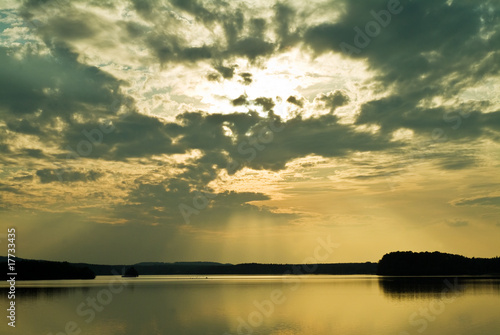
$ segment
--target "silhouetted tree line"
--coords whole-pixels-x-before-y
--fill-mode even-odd
[[[226,264],[210,262],[144,263],[135,264],[132,268],[120,265],[100,265],[80,263],[57,262],[17,259],[16,264],[17,280],[84,279],[93,279],[97,275],[134,275],[139,273],[143,275],[219,275],[228,274],[243,275],[324,274],[339,275],[362,274],[374,274],[390,276],[453,275],[500,275],[500,258],[468,258],[463,256],[437,252],[425,252],[415,253],[410,251],[404,252],[397,251],[384,255],[378,263],[367,262],[363,263],[304,264],[263,264],[259,263],[233,264]],[[0,278],[6,281],[8,272],[5,257],[0,257],[0,261],[4,269]]]
[[[79,267],[67,262],[56,262],[31,260],[17,259],[15,264],[16,280],[42,280],[65,279],[94,279],[96,274],[88,267]],[[8,264],[3,261],[1,276],[2,280],[7,280],[11,277],[6,274],[12,272],[8,270]]]
[[[398,251],[385,254],[379,262],[377,274],[380,275],[405,276],[434,275],[496,275],[500,274],[500,257],[490,258],[469,258],[459,255],[436,252],[421,252],[417,253],[409,251],[405,252]]]
[[[124,265],[102,265],[82,263],[77,263],[42,261],[17,258],[16,262],[17,280],[69,279],[93,279],[97,275],[157,275],[222,275],[226,274],[245,275],[274,275],[293,274],[297,275],[306,274],[334,274],[338,275],[361,274],[377,274],[377,263],[370,262],[360,263],[305,264],[268,264],[254,263],[236,264],[209,262],[187,262],[165,263],[158,262],[133,264],[133,267]],[[0,256],[0,262],[5,270],[1,273],[3,277],[7,272],[6,258]]]
[[[294,274],[298,275],[307,274],[376,274],[377,263],[366,262],[368,263],[350,263],[328,264],[268,264],[252,263],[232,265],[233,264],[210,264],[206,265],[200,264],[178,264],[174,263],[157,265],[134,265],[141,274],[162,275],[199,275],[222,274],[253,275],[271,275]]]

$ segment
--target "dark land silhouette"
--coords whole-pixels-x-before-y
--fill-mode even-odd
[[[422,276],[445,275],[500,275],[500,257],[490,258],[470,258],[458,255],[436,252],[421,252],[417,253],[409,251],[403,252],[398,251],[384,255],[378,264],[377,274],[388,276]]]
[[[215,274],[260,275],[277,275],[290,274],[294,275],[311,274],[376,274],[377,263],[366,262],[368,263],[348,263],[326,264],[266,264],[256,263],[234,264],[202,263],[160,263],[148,265],[134,265],[141,274],[156,274],[154,275],[183,274],[194,275]]]
[[[257,263],[233,264],[210,262],[179,262],[173,263],[147,262],[130,265],[104,265],[81,263],[53,262],[46,261],[28,260],[17,258],[16,262],[17,280],[72,279],[92,279],[96,275],[121,275],[127,277],[135,277],[141,275],[259,275],[281,275],[288,274],[293,275],[316,274],[348,275],[353,274],[376,274],[377,264],[372,262],[358,263],[312,264],[263,264]],[[3,269],[7,269],[6,257],[0,257],[0,264]],[[8,272],[4,270],[3,275]]]
[[[122,276],[123,277],[138,277],[139,275],[138,271],[133,267],[129,267]]]
[[[15,280],[41,280],[64,279],[95,279],[95,273],[87,266],[78,266],[65,262],[58,262],[34,260],[16,259],[15,268]],[[8,269],[8,263],[5,261],[1,261],[1,268],[4,269],[0,275],[1,280],[9,280],[12,276],[7,274],[13,272]]]
[[[106,265],[28,260],[17,258],[16,263],[17,280],[72,279],[92,279],[97,275],[121,275],[125,277],[135,277],[141,275],[300,275],[311,274],[342,275],[368,275],[395,276],[448,276],[469,275],[474,276],[481,275],[500,276],[500,257],[490,258],[468,258],[463,256],[437,252],[423,252],[417,253],[409,251],[404,252],[398,251],[385,254],[379,262],[314,264],[270,264],[254,263],[234,264],[210,262],[178,262],[174,263],[146,262],[129,265]],[[7,279],[7,257],[0,257],[0,263],[3,269],[1,278]]]

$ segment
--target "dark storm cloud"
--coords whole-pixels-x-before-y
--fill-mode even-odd
[[[498,7],[493,1],[477,2],[435,0],[414,1],[402,0],[392,16],[387,7],[391,1],[380,0],[358,2],[346,1],[343,13],[335,23],[322,23],[308,28],[304,35],[304,42],[317,54],[333,51],[343,53],[348,57],[365,59],[372,70],[376,71],[375,79],[381,89],[391,92],[390,96],[364,104],[357,124],[371,123],[380,125],[384,131],[391,131],[403,126],[421,132],[429,133],[436,127],[442,127],[447,124],[442,120],[444,114],[453,111],[419,107],[420,103],[438,97],[450,98],[466,88],[479,83],[486,78],[498,75],[500,68],[500,34],[497,17]],[[484,134],[485,129],[500,129],[497,114],[481,115],[481,109],[467,109],[463,112],[474,113],[467,121],[467,127],[462,127],[456,137],[476,137]],[[365,31],[377,26],[377,22],[382,22],[378,30],[372,30],[371,36]],[[346,48],[346,43],[358,50]],[[494,119],[493,123],[486,122],[489,118]]]
[[[20,56],[13,56],[16,52],[21,54],[21,50],[0,48],[0,114],[6,122],[8,128],[15,132],[49,138],[53,138],[57,135],[49,129],[55,126],[56,119],[70,126],[78,123],[77,119],[90,120],[102,117],[114,115],[125,98],[119,94],[119,88],[122,83],[96,67],[81,64],[76,60],[77,56],[61,44],[52,48],[54,57],[27,52]]]
[[[241,73],[240,76],[243,80],[243,83],[246,85],[248,85],[252,83],[253,82],[252,75],[251,73],[245,72],[243,73]]]
[[[231,101],[232,106],[247,106],[252,104],[253,105],[262,107],[264,111],[271,111],[275,105],[275,103],[272,98],[261,97],[257,98],[254,100],[248,100],[248,97],[245,93],[237,98]]]
[[[326,93],[321,93],[315,100],[321,103],[325,108],[331,110],[329,111],[333,112],[339,107],[346,105],[350,102],[350,99],[346,93],[340,90],[335,90],[337,91]]]
[[[43,169],[36,171],[36,174],[39,178],[41,183],[63,182],[77,182],[81,181],[84,182],[95,181],[104,175],[100,172],[91,170],[87,171],[72,171],[66,170],[62,172],[58,173],[51,169]]]
[[[283,169],[288,161],[311,154],[333,157],[345,156],[356,151],[376,151],[398,146],[398,144],[367,133],[360,133],[348,126],[339,124],[337,118],[331,114],[309,119],[296,118],[283,123],[277,116],[263,117],[254,112],[228,115],[197,112],[180,114],[176,117],[181,127],[175,129],[176,134],[180,134],[176,142],[179,147],[202,150],[202,156],[177,166],[185,171],[175,177],[159,183],[137,181],[136,185],[127,198],[128,204],[116,208],[116,217],[147,223],[191,223],[197,225],[204,225],[208,228],[225,224],[232,215],[243,215],[248,218],[253,216],[261,220],[272,217],[275,222],[285,222],[298,216],[291,214],[277,214],[268,209],[251,205],[247,202],[268,199],[267,195],[256,193],[216,192],[207,185],[211,182],[219,182],[218,176],[220,171],[225,170],[231,175],[245,167],[275,170]],[[223,125],[232,129],[232,139],[224,133]]]
[[[64,11],[57,11],[57,6],[51,6],[51,11],[38,32],[45,40],[49,40],[70,43],[80,40],[96,45],[100,43],[115,44],[117,39],[123,42],[142,46],[148,49],[162,65],[166,66],[184,63],[210,62],[225,79],[233,78],[234,68],[230,65],[222,65],[236,57],[243,57],[253,62],[259,58],[271,56],[284,42],[288,45],[292,39],[298,40],[289,30],[289,23],[293,18],[293,11],[284,5],[277,5],[275,9],[276,20],[260,17],[250,5],[243,3],[233,3],[222,1],[213,2],[189,0],[151,1],[132,0],[132,8],[149,23],[147,24],[131,20],[127,21],[111,22],[96,14],[77,7],[70,2],[65,3]],[[28,1],[23,4],[21,11],[25,17],[31,19],[48,14],[39,3]],[[193,37],[188,34],[195,28],[207,35],[202,44],[193,41]],[[218,27],[224,32],[223,37],[213,32]],[[274,39],[268,36],[271,31],[281,34]],[[116,26],[122,28],[120,32],[112,32]],[[108,30],[110,35],[106,36]]]
[[[296,217],[290,214],[280,214],[272,213],[270,209],[258,207],[247,202],[270,199],[266,195],[259,193],[226,191],[221,193],[216,193],[207,187],[193,188],[191,181],[181,177],[180,178],[166,179],[161,182],[154,183],[137,181],[126,199],[128,204],[117,206],[114,211],[117,218],[124,218],[133,222],[138,222],[146,224],[191,224],[209,229],[226,225],[231,216],[236,215],[254,216],[262,219],[272,218],[278,221]]]
[[[240,167],[267,168],[276,169],[283,168],[289,160],[314,153],[328,157],[345,155],[354,151],[381,150],[395,145],[384,138],[354,131],[350,126],[337,124],[337,118],[324,116],[317,119],[295,118],[284,123],[285,129],[269,146],[259,142],[268,141],[266,130],[269,122],[283,123],[278,117],[261,117],[254,113],[225,115],[217,114],[210,115],[201,112],[179,114],[175,122],[166,123],[155,117],[137,113],[132,100],[121,95],[119,88],[124,84],[96,67],[83,65],[76,60],[77,56],[62,44],[51,45],[54,58],[29,53],[20,59],[9,56],[9,50],[1,49],[0,56],[3,61],[0,65],[4,80],[0,79],[1,95],[0,110],[10,131],[20,134],[36,135],[41,141],[49,141],[67,152],[58,155],[59,159],[84,157],[117,160],[121,160],[133,157],[148,157],[159,154],[185,153],[193,149],[201,150],[207,165],[215,163],[221,170],[232,160],[241,159]],[[263,97],[249,101],[245,95],[233,101],[234,106],[252,104],[272,113],[274,99]],[[38,149],[24,148],[24,155],[39,158],[44,157],[44,153]],[[43,182],[53,181],[58,177],[42,170],[38,175]],[[129,112],[126,117],[118,117],[117,112],[121,105],[126,105]],[[335,92],[332,103],[342,104],[348,100]],[[228,126],[233,132],[233,138],[225,134],[223,126]],[[77,180],[78,176],[68,174],[69,181]],[[100,120],[104,118],[109,122],[105,127]],[[59,130],[53,130],[58,121]],[[258,152],[257,158],[248,159]],[[263,147],[270,147],[261,153]],[[13,81],[5,80],[12,77]]]
[[[98,131],[100,125],[96,123],[87,123],[83,129],[79,128],[65,133],[63,148],[71,147],[75,151],[82,140],[95,140],[92,153],[87,157],[112,160],[125,160],[129,158],[147,158],[154,155],[184,153],[196,150],[201,151],[201,157],[179,166],[186,170],[180,176],[190,183],[191,187],[203,187],[215,178],[219,171],[224,170],[231,174],[245,167],[276,170],[283,169],[288,161],[313,154],[329,157],[342,157],[358,151],[380,151],[402,145],[383,136],[357,131],[350,125],[340,124],[337,117],[331,114],[305,119],[299,116],[285,122],[272,113],[273,100],[269,98],[259,98],[249,102],[244,98],[243,102],[262,106],[266,110],[270,110],[268,116],[261,116],[255,112],[226,114],[210,114],[202,112],[188,112],[177,115],[175,122],[162,122],[157,118],[136,113],[130,113],[126,118],[113,121],[113,131],[106,134]],[[76,153],[61,154],[61,158],[73,158]],[[231,129],[231,134],[227,133],[226,128]],[[89,136],[83,137],[83,131]]]
[[[300,26],[300,24],[296,24],[301,21],[297,17],[297,13],[295,9],[285,3],[277,2],[274,6],[275,13],[275,17],[274,21],[275,25],[275,32],[278,40],[279,48],[282,50],[288,47],[292,46],[296,44],[300,41],[300,34],[299,27],[292,28],[294,24]]]
[[[272,54],[274,50],[274,44],[255,37],[246,37],[239,40],[231,46],[231,50],[229,50],[230,53],[237,56],[244,56],[252,60],[260,56],[268,56]]]
[[[43,152],[42,150],[38,149],[27,149],[27,148],[21,150],[21,155],[30,157],[35,158],[47,158],[47,157]]]
[[[439,160],[438,165],[442,168],[446,170],[459,170],[468,168],[476,166],[478,164],[477,157],[474,156],[462,151],[457,150],[450,154],[439,154],[438,157]]]
[[[192,46],[189,38],[182,33],[190,27],[178,19],[166,14],[165,7],[159,3],[155,5],[149,5],[145,8],[140,7],[143,12],[147,12],[148,18],[156,24],[143,35],[138,37],[140,42],[144,43],[157,57],[162,64],[190,62],[209,61],[214,64],[214,68],[225,78],[231,78],[234,74],[234,67],[221,65],[226,60],[238,56],[245,57],[253,62],[258,57],[271,55],[275,49],[275,43],[266,39],[267,23],[265,19],[244,17],[243,11],[249,11],[244,4],[234,5],[220,1],[216,4],[191,0],[187,1],[171,0],[169,5],[173,6],[171,11],[183,15],[191,16],[211,38],[202,45]],[[224,41],[212,33],[215,26],[220,26],[224,32]],[[135,1],[136,8],[139,2]]]
[[[272,98],[261,97],[256,99],[255,98],[254,103],[257,105],[263,107],[263,110],[266,111],[270,111],[274,108],[275,104]]]
[[[213,73],[215,72],[207,74],[207,80],[212,81],[218,81],[222,78],[221,77],[219,73]]]
[[[170,2],[175,6],[180,9],[184,11],[193,15],[196,19],[206,23],[211,23],[215,21],[220,17],[217,12],[213,12],[207,9],[201,1],[195,0],[171,0]],[[223,1],[219,1],[218,6],[227,6],[227,4]],[[217,7],[212,8],[217,10]]]
[[[290,96],[286,101],[297,106],[301,108],[304,106],[304,100],[302,100],[294,96]]]
[[[487,108],[487,103],[470,103],[464,104],[454,107],[439,107],[427,108],[416,105],[416,102],[399,95],[395,94],[389,97],[371,101],[366,103],[362,106],[360,115],[355,122],[360,125],[365,124],[375,124],[380,126],[383,132],[389,133],[401,128],[406,128],[411,129],[430,138],[434,138],[436,142],[444,142],[450,140],[456,140],[475,139],[482,136],[495,137],[491,132],[500,130],[500,112],[483,113],[481,110]]]
[[[42,135],[42,133],[41,129],[26,119],[19,119],[15,120],[16,119],[7,122],[7,127],[11,130],[15,132],[24,134],[33,135]]]
[[[47,151],[47,147],[57,147],[67,152],[69,145],[74,147],[82,140],[87,140],[82,131],[91,131],[90,125],[99,123],[104,119],[115,119],[118,110],[126,103],[130,103],[131,99],[120,93],[120,88],[124,83],[96,67],[81,64],[77,59],[78,55],[62,44],[49,45],[52,54],[39,54],[35,49],[14,47],[10,48],[0,47],[0,117],[5,124],[0,135],[0,149],[6,154],[1,161],[9,159],[8,164],[26,165],[19,160],[34,158],[38,159],[51,158]],[[24,147],[19,147],[15,150],[10,149],[13,142],[24,143]],[[29,141],[19,141],[25,135],[31,136]],[[33,149],[33,139],[37,147]],[[61,157],[68,156],[62,153]]]
[[[248,104],[247,96],[246,95],[242,95],[237,98],[231,101],[231,104],[234,106],[243,106]]]
[[[79,13],[77,17],[68,16],[51,18],[47,25],[44,25],[41,29],[42,33],[47,36],[51,36],[67,41],[72,41],[85,39],[89,39],[97,35],[104,28],[94,15]]]
[[[0,152],[4,154],[10,153],[12,152],[10,148],[9,144],[5,143],[8,141],[10,136],[8,134],[5,127],[1,125],[0,126]],[[4,161],[5,159],[5,155],[1,155],[4,157],[0,157],[0,161]]]
[[[356,131],[352,126],[338,123],[338,118],[332,115],[324,115],[314,118],[304,119],[298,116],[285,122],[271,113],[268,117],[263,117],[254,112],[227,115],[221,114],[209,114],[199,112],[181,114],[176,118],[181,125],[176,131],[179,136],[176,142],[181,148],[199,149],[207,156],[213,155],[206,162],[207,166],[215,163],[221,169],[225,169],[233,163],[237,162],[238,170],[246,166],[256,169],[269,169],[276,170],[284,168],[286,163],[296,158],[314,154],[326,157],[341,157],[357,151],[377,151],[400,146],[401,144],[379,135]],[[225,134],[223,126],[230,128],[232,132],[231,136]],[[262,100],[267,103],[271,106],[270,101]]]
[[[390,22],[358,53],[353,53],[348,57],[363,58],[376,73],[376,80],[381,88],[391,90],[391,95],[362,105],[356,124],[378,124],[386,135],[402,127],[431,135],[435,128],[450,128],[461,122],[459,131],[449,130],[446,138],[476,138],[500,127],[500,113],[481,114],[483,106],[465,106],[460,110],[421,107],[418,103],[439,96],[449,96],[485,76],[498,73],[499,62],[495,62],[500,39],[492,12],[493,2],[469,3],[438,1],[408,1],[402,1],[397,14],[391,15]],[[354,43],[356,36],[355,26],[365,30],[366,23],[376,20],[371,10],[381,15],[387,8],[388,0],[354,3],[349,1],[332,3],[331,8],[342,8],[341,16],[333,22],[315,23],[309,26],[306,12],[299,13],[287,3],[275,3],[272,19],[263,19],[252,8],[223,2],[185,1],[173,0],[169,2],[132,1],[133,8],[152,25],[146,26],[137,22],[119,22],[132,43],[139,43],[150,49],[160,63],[194,63],[206,60],[225,78],[230,79],[235,75],[235,65],[230,65],[232,56],[242,56],[254,61],[258,57],[266,57],[300,40],[316,54],[332,51],[341,52],[341,43]],[[63,136],[67,145],[76,145],[84,128],[98,126],[92,121],[80,124],[70,117],[77,110],[86,115],[93,112],[85,110],[84,105],[111,105],[117,94],[120,83],[99,70],[76,63],[76,54],[60,46],[77,39],[94,39],[108,23],[93,14],[73,8],[71,19],[59,13],[50,18],[39,33],[47,39],[51,36],[51,48],[59,51],[59,56],[68,59],[65,64],[51,64],[47,60],[35,58],[25,62],[51,73],[69,73],[66,77],[79,78],[78,91],[69,91],[73,83],[67,78],[56,78],[70,85],[56,85],[48,74],[40,73],[45,83],[32,87],[27,87],[26,92],[22,84],[6,86],[3,102],[8,109],[28,113],[40,108],[48,98],[42,87],[57,89],[57,102],[63,105],[69,128]],[[175,133],[174,125],[168,126],[153,118],[133,115],[133,121],[121,120],[115,122],[116,130],[93,152],[95,156],[112,158],[146,156],[156,153],[178,153],[186,151],[191,143],[173,145],[172,137],[192,138],[192,134]],[[201,45],[193,45],[183,32],[186,28],[186,16],[208,31],[220,24],[224,32],[223,38],[208,39]],[[39,117],[8,120],[8,128],[19,133],[39,135],[44,131],[39,125]],[[349,103],[349,98],[340,90],[320,96],[318,100],[331,110]],[[258,99],[250,103],[244,95],[231,102],[236,106],[252,103],[270,111],[275,102]],[[366,137],[370,135],[356,133],[346,127],[335,124],[338,133],[345,131],[351,137]],[[27,1],[24,6],[25,13],[36,12],[38,5]],[[15,61],[3,55],[7,69],[16,67]],[[314,120],[291,120],[294,125],[314,123]],[[291,96],[288,101],[302,107],[304,102]],[[316,149],[309,145],[310,153],[324,151],[319,143]],[[89,81],[89,87],[81,86],[91,76],[100,76]],[[357,141],[347,151],[355,149],[363,141]],[[337,139],[336,148],[348,141]],[[16,99],[28,93],[30,99]],[[251,77],[241,73],[246,82]],[[94,89],[95,93],[79,96]],[[275,36],[264,34],[273,31]],[[297,142],[302,137],[297,133]],[[309,138],[305,130],[303,137]]]
[[[387,11],[387,4],[391,2],[400,3],[398,13],[391,15],[386,26],[381,28],[379,34],[373,37],[368,36],[369,44],[358,53],[352,53],[351,57],[365,58],[379,73],[379,80],[392,84],[405,84],[402,88],[415,90],[422,83],[435,83],[437,79],[452,73],[458,75],[457,85],[471,73],[481,74],[486,70],[481,66],[475,69],[462,65],[479,64],[483,61],[492,62],[486,54],[498,47],[495,26],[490,22],[482,22],[490,7],[494,7],[491,2],[482,3],[454,1],[450,4],[447,0],[399,1],[378,0],[357,2],[346,1],[344,13],[336,23],[325,23],[309,28],[305,35],[306,42],[314,50],[319,53],[332,50],[342,52],[341,47],[342,42],[355,45],[357,32],[353,28],[358,27],[361,31],[365,31],[367,23],[376,20],[371,12]],[[487,39],[481,38],[481,33],[491,32],[496,34]],[[497,63],[489,72],[494,73],[498,71]]]
[[[346,156],[354,152],[363,151],[378,151],[401,146],[396,142],[391,142],[384,136],[355,131],[351,126],[340,124],[335,116],[329,115],[323,115],[318,117],[304,119],[299,116],[289,120],[283,124],[283,130],[275,135],[273,141],[268,145],[267,149],[262,151],[254,160],[248,163],[251,167],[261,169],[282,169],[287,162],[299,157],[302,157],[313,154],[325,157],[339,157]]]
[[[141,15],[146,17],[146,18],[151,14],[153,10],[157,5],[158,1],[156,1],[150,0],[152,1],[144,0],[131,0],[135,10]]]
[[[422,100],[442,95],[450,96],[488,76],[498,74],[500,35],[497,24],[498,10],[493,1],[484,1],[480,3],[439,0],[410,1],[382,0],[357,2],[347,1],[332,1],[299,11],[288,3],[277,2],[271,6],[272,18],[262,18],[257,10],[243,3],[171,0],[163,2],[132,1],[133,8],[141,15],[148,18],[149,26],[134,21],[118,22],[126,28],[121,37],[126,42],[142,45],[150,50],[161,64],[208,62],[225,78],[231,79],[234,75],[234,68],[228,65],[235,56],[241,56],[253,61],[260,57],[268,57],[290,46],[301,44],[317,55],[331,51],[344,53],[348,57],[365,59],[376,74],[376,79],[381,89],[395,89],[400,97],[415,105]],[[74,39],[94,37],[109,24],[94,14],[73,8],[69,19],[65,13],[56,13],[39,32],[48,38],[67,42]],[[331,21],[326,18],[321,23],[312,15],[319,10],[333,13],[340,10],[341,16]],[[208,35],[203,41],[192,42],[192,37],[185,34],[195,27]],[[24,12],[35,16],[39,6],[27,1],[24,6]],[[360,51],[346,53],[343,44],[350,44]],[[224,37],[212,33],[218,27],[224,31]],[[374,29],[378,23],[374,36],[366,33],[366,29]],[[358,46],[359,41],[365,42],[366,46]],[[393,14],[388,11],[389,6]]]
[[[348,1],[337,1],[299,10],[288,3],[275,3],[272,7],[272,17],[263,19],[255,9],[241,3],[172,0],[168,2],[133,1],[133,8],[150,22],[149,26],[132,21],[118,23],[126,28],[121,37],[126,42],[142,45],[150,50],[161,64],[209,62],[225,80],[235,76],[235,66],[231,64],[235,56],[245,57],[251,61],[280,52],[290,46],[302,44],[316,55],[331,51],[343,53],[347,57],[364,59],[375,73],[375,82],[380,89],[391,93],[387,97],[369,102],[362,108],[357,124],[379,124],[386,133],[405,127],[428,135],[437,127],[446,127],[443,114],[455,111],[422,107],[422,102],[429,102],[435,97],[450,97],[490,76],[497,75],[500,68],[500,36],[497,19],[498,9],[493,1],[473,2],[386,0],[356,2]],[[71,19],[61,13],[51,18],[40,32],[44,37],[68,42],[78,38],[93,38],[108,24],[93,14],[73,9]],[[499,131],[500,117],[497,113],[468,118],[466,126],[449,136],[456,138],[465,137],[491,136],[490,130]],[[316,9],[326,13],[340,10],[341,16],[333,20],[311,20]],[[195,25],[208,35],[202,42],[193,43],[186,32],[194,29]],[[36,11],[37,5],[28,1],[24,7],[24,12]],[[465,109],[465,113],[481,113],[485,107]],[[359,52],[345,52],[345,44],[353,45]],[[212,32],[218,27],[224,31],[224,36],[217,36]],[[367,34],[366,30],[377,26],[375,33]],[[209,74],[210,80],[220,80],[215,74]],[[343,105],[341,100],[331,102],[336,106]],[[338,96],[326,98],[343,99]]]
[[[164,64],[172,62],[177,63],[187,62],[192,63],[202,60],[207,60],[212,58],[212,54],[213,52],[210,46],[205,45],[198,47],[191,47],[184,44],[187,43],[181,39],[183,38],[171,33],[165,33],[151,32],[147,34],[146,46],[152,50],[154,55],[157,57],[160,63]]]
[[[1,144],[0,145],[0,152],[5,153],[10,153],[11,151],[9,145],[3,143]]]
[[[223,78],[228,79],[229,79],[233,78],[235,71],[236,66],[235,65],[229,66],[225,66],[220,64],[214,66],[215,70],[217,70]]]
[[[2,183],[0,183],[0,194],[5,192],[17,194],[25,194],[24,192],[19,190],[19,189],[14,186]]]
[[[76,124],[66,130],[61,138],[60,147],[68,152],[59,155],[59,158],[75,159],[87,157],[91,158],[113,160],[124,160],[137,157],[149,157],[153,155],[183,153],[187,149],[173,144],[173,137],[178,135],[179,124],[173,123],[164,123],[158,118],[142,114],[131,110],[128,114],[110,118],[105,122],[92,121],[81,124]]]
[[[34,177],[34,176],[30,174],[23,174],[19,176],[17,176],[12,178],[13,181],[32,181]]]

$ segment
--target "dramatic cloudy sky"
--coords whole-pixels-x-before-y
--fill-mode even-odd
[[[17,252],[20,257],[105,263],[129,263],[143,261],[299,262],[313,255],[320,237],[338,244],[326,262],[377,261],[384,253],[396,250],[441,251],[480,257],[500,256],[500,59],[500,5],[497,0],[468,1],[464,0],[316,0],[312,1],[230,0],[58,0],[30,1],[5,0],[0,3],[0,235],[4,240],[7,227],[17,227]]]

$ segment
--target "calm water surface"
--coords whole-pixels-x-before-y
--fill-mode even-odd
[[[382,278],[375,276],[207,276],[144,276],[126,279],[110,276],[102,276],[90,281],[63,281],[17,282],[16,305],[16,329],[7,326],[7,294],[5,282],[1,284],[0,297],[3,313],[0,334],[39,335],[90,334],[94,335],[215,334],[263,334],[286,335],[298,334],[319,335],[343,334],[348,335],[383,334],[405,335],[414,334],[466,335],[500,335],[500,279],[444,278]]]

